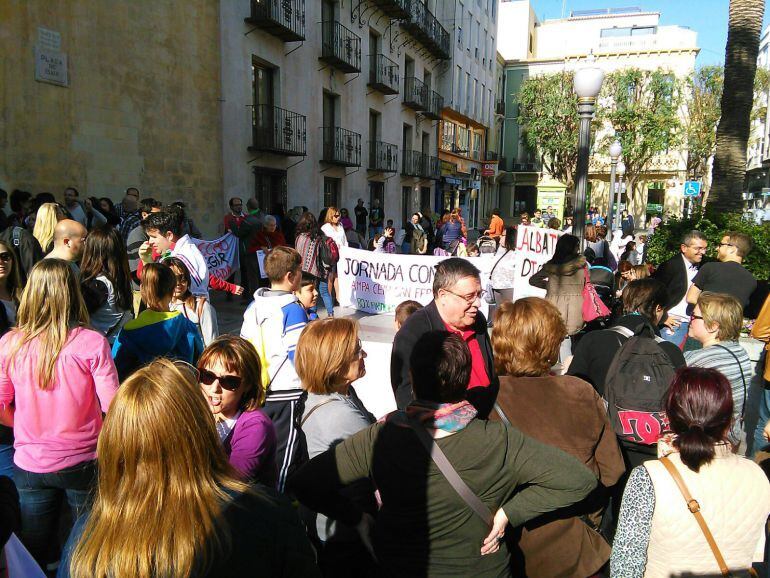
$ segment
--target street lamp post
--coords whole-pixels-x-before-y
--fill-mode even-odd
[[[603,71],[595,66],[595,57],[591,54],[587,60],[588,66],[578,69],[574,75],[573,88],[578,98],[578,111],[580,119],[577,165],[577,171],[575,203],[573,217],[573,234],[579,238],[581,249],[583,244],[586,216],[586,197],[589,162],[590,134],[590,126],[595,110],[596,99],[600,91],[604,76]]]
[[[625,164],[622,161],[617,164],[617,174],[619,178],[619,184],[617,194],[617,204],[618,208],[615,217],[614,230],[620,229],[621,211],[621,197],[624,187]],[[612,230],[612,224],[610,221],[610,233]]]
[[[606,224],[611,225],[613,218],[613,213],[614,199],[616,192],[616,169],[622,150],[620,142],[616,140],[610,146],[609,150],[611,165],[610,186],[607,215]]]

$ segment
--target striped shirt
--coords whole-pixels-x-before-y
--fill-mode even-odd
[[[737,341],[724,341],[696,351],[690,351],[684,353],[687,366],[716,369],[726,376],[731,386],[734,404],[734,424],[727,438],[733,443],[739,443],[742,425],[741,418],[744,412],[745,400],[753,373],[752,364],[746,351]],[[736,363],[736,356],[740,364]]]

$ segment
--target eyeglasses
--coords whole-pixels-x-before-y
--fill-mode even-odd
[[[334,214],[333,217],[336,218],[340,218],[341,215],[339,214]]]
[[[691,320],[703,320],[703,317],[701,316],[692,314],[690,317]]]
[[[477,300],[481,300],[483,296],[483,292],[479,292],[468,295],[461,295],[452,291],[448,289],[443,289],[447,292],[465,301],[469,305],[473,305]]]
[[[219,376],[203,368],[198,368],[200,382],[206,385],[211,385],[218,380],[222,388],[232,392],[241,386],[242,381],[241,377],[231,375]]]
[[[13,255],[9,252],[4,252],[0,253],[0,259],[3,263],[7,263],[13,260]]]

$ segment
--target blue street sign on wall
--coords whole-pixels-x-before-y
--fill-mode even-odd
[[[701,183],[697,181],[686,181],[684,185],[684,196],[689,197],[697,197],[700,195]]]

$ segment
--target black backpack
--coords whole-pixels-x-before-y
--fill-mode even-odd
[[[664,398],[668,390],[675,371],[674,365],[660,345],[663,340],[655,335],[653,329],[646,323],[635,331],[617,325],[609,329],[627,338],[615,355],[608,370],[605,382],[605,397],[609,418],[617,436],[624,445],[634,447],[644,452],[654,453],[657,441],[662,435],[671,431],[664,409]]]
[[[334,268],[339,260],[339,250],[335,241],[323,233],[318,236],[317,241],[318,245],[317,264],[319,271],[323,271],[327,272]]]

